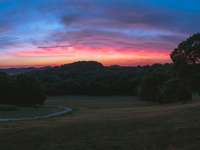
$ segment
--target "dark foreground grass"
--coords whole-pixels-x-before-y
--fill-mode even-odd
[[[130,97],[114,97],[110,98],[106,97],[102,98],[72,97],[59,97],[55,98],[50,98],[48,102],[50,104],[68,105],[74,107],[76,111],[74,113],[58,118],[43,120],[21,122],[9,123],[0,123],[0,149],[5,150],[196,150],[200,149],[200,104],[198,103],[179,105],[151,106],[134,100]]]
[[[14,106],[4,105],[0,105],[0,119],[15,119],[26,118],[30,118],[42,116],[48,115],[56,112],[60,112],[63,111],[63,108],[60,108],[52,106],[45,106],[29,107],[24,107]]]

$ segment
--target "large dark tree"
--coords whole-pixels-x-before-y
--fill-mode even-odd
[[[179,44],[177,48],[171,53],[171,57],[175,65],[177,76],[179,78],[189,87],[195,92],[199,92],[200,90],[199,86],[200,80],[200,73],[199,75],[200,67],[200,33],[197,33],[187,39]]]
[[[195,34],[179,44],[177,48],[171,53],[171,58],[173,62],[177,65],[194,64],[200,64],[200,33],[196,33],[198,34]]]

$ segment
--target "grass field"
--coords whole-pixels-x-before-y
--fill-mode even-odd
[[[198,150],[200,147],[200,102],[196,101],[190,104],[179,105],[181,104],[165,105],[161,106],[153,104],[138,101],[135,97],[89,97],[67,96],[65,97],[50,97],[47,102],[48,105],[61,105],[70,107],[74,109],[73,113],[61,117],[42,120],[26,121],[4,123],[0,123],[0,149],[5,150]]]
[[[44,116],[57,112],[59,112],[63,111],[63,108],[60,108],[52,106],[47,106],[43,107],[45,106],[29,107],[23,107],[11,106],[7,106],[1,105],[0,108],[0,120],[3,119],[14,119],[27,118],[31,118],[35,117]]]

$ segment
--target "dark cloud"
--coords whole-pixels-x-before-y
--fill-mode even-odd
[[[173,46],[182,39],[182,35],[161,35],[149,38],[138,37],[130,36],[127,35],[122,33],[116,32],[112,32],[90,29],[86,29],[84,30],[68,32],[58,32],[51,35],[49,39],[53,40],[49,43],[55,43],[53,44],[54,46],[52,47],[81,47],[81,46],[98,49],[104,48],[113,48],[117,50],[127,50],[125,49],[134,50],[153,50],[151,49],[160,50],[171,50],[175,47]],[[63,43],[67,43],[69,44],[63,46],[62,42]],[[48,45],[47,48],[49,48]],[[42,46],[45,47],[47,46]]]
[[[42,49],[46,49],[57,48],[67,48],[73,46],[71,45],[54,45],[52,46],[39,46],[38,48]]]
[[[62,23],[67,26],[70,25],[75,22],[79,21],[80,17],[81,16],[76,14],[72,14],[70,15],[66,15],[61,18],[61,23]]]
[[[79,14],[74,15],[64,15],[61,19],[64,24],[67,25],[71,24],[81,26],[86,26],[90,25],[91,26],[102,27],[113,28],[111,27],[120,28],[127,28],[134,29],[135,27],[146,28],[150,28],[164,30],[168,30],[178,32],[184,32],[186,33],[197,32],[199,28],[200,24],[200,13],[196,13],[185,12],[177,10],[170,10],[159,8],[155,9],[143,7],[140,6],[140,7],[132,5],[132,7],[129,6],[128,8],[124,7],[121,7],[113,5],[114,6],[102,8],[100,6],[96,6],[96,10],[95,8],[91,9],[87,9],[79,11]]]

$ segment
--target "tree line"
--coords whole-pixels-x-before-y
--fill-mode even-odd
[[[42,104],[45,100],[45,95],[95,95],[99,96],[110,95],[132,95],[140,97],[141,100],[152,101],[161,103],[182,102],[186,102],[192,100],[192,94],[200,92],[200,38],[200,33],[195,34],[179,44],[170,55],[173,62],[172,64],[157,64],[144,66],[130,67],[113,66],[107,67],[97,62],[91,61],[83,61],[56,67],[50,67],[43,69],[35,69],[30,72],[26,72],[20,75],[14,75],[10,76],[4,73],[0,73],[0,103],[7,104],[21,104],[25,105]]]

